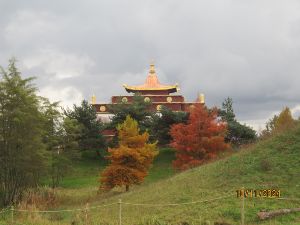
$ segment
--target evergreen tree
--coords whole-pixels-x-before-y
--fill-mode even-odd
[[[83,155],[88,155],[87,152],[93,152],[92,157],[98,156],[102,156],[106,153],[103,152],[105,147],[105,141],[101,133],[104,127],[102,123],[98,120],[95,108],[88,103],[85,99],[80,106],[74,105],[72,110],[65,110],[65,115],[71,119],[77,120],[83,127],[82,132],[79,138],[79,147],[85,154]]]
[[[170,129],[173,124],[184,123],[186,123],[188,119],[188,113],[184,112],[174,112],[171,110],[164,106],[161,109],[159,114],[154,114],[152,117],[152,121],[151,132],[153,135],[154,139],[158,140],[159,145],[164,145],[169,144],[171,140]]]
[[[232,98],[228,97],[227,97],[222,104],[222,110],[219,111],[219,116],[221,116],[224,121],[230,122],[235,121],[235,116],[233,108],[233,102]]]
[[[151,118],[153,114],[150,110],[151,102],[145,102],[143,97],[136,93],[133,97],[133,102],[129,104],[130,103],[123,102],[120,100],[117,104],[110,106],[110,110],[114,115],[112,118],[111,125],[110,123],[110,128],[116,128],[117,124],[122,124],[126,119],[127,116],[130,115],[130,117],[137,121],[141,130],[141,131],[145,131],[151,127]]]
[[[149,139],[149,135],[146,131],[142,134],[139,134],[138,123],[128,115],[123,123],[117,126],[118,133],[119,145],[117,148],[111,149],[108,150],[110,154],[107,158],[111,161],[111,164],[102,172],[100,182],[101,180],[101,188],[105,190],[110,190],[116,186],[125,186],[128,192],[130,185],[138,184],[142,183],[147,174],[155,156],[157,155],[156,143],[151,144],[147,143]]]
[[[10,59],[7,71],[0,66],[0,71],[2,76],[0,82],[0,171],[0,204],[7,205],[19,200],[23,192],[26,188],[33,187],[37,185],[42,174],[46,167],[45,158],[45,147],[42,139],[44,132],[44,121],[42,112],[40,110],[40,99],[36,94],[36,89],[32,84],[33,78],[22,79],[19,71],[17,70],[14,59]]]
[[[246,144],[255,141],[257,137],[256,134],[255,130],[244,124],[244,125],[241,124],[236,120],[233,108],[233,103],[232,99],[228,97],[229,98],[226,98],[222,104],[222,108],[223,109],[219,110],[219,115],[227,124],[228,129],[227,134],[225,138],[226,141],[238,146],[242,144]]]

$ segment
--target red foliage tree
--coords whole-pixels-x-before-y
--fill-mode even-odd
[[[175,148],[176,152],[176,160],[173,161],[173,167],[180,170],[185,170],[199,165],[206,161],[215,157],[218,152],[226,150],[229,146],[224,141],[224,137],[226,133],[226,124],[218,120],[217,115],[217,109],[208,110],[205,106],[198,105],[191,109],[189,117],[187,124],[176,124],[171,127],[170,133],[173,140],[170,145]]]

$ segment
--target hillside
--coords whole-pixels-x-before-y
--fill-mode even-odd
[[[61,189],[58,193],[61,197],[59,209],[84,207],[85,202],[90,202],[90,207],[118,202],[119,198],[126,203],[149,203],[154,204],[181,203],[206,200],[231,195],[229,197],[213,201],[187,205],[166,206],[138,205],[138,206],[123,204],[122,209],[122,225],[145,224],[212,224],[216,221],[224,221],[230,224],[240,224],[240,218],[241,200],[236,197],[236,190],[242,187],[249,189],[268,189],[273,188],[280,189],[282,198],[299,198],[295,201],[260,198],[249,198],[245,200],[245,224],[272,224],[293,225],[300,224],[300,213],[294,213],[263,222],[259,221],[256,216],[257,212],[263,209],[269,210],[274,209],[299,207],[300,189],[300,126],[294,130],[259,143],[251,147],[242,150],[226,158],[185,172],[179,173],[171,177],[154,181],[148,180],[144,185],[134,188],[126,194],[117,189],[112,193],[96,195],[97,185],[73,189]],[[75,224],[83,224],[78,221],[84,221],[85,213],[81,211],[67,212],[35,217],[35,223],[24,222],[24,214],[22,224],[70,224],[73,220]],[[112,205],[104,208],[95,208],[86,215],[90,224],[117,224],[119,210],[118,205]],[[159,172],[154,166],[153,170],[159,177]],[[169,170],[168,175],[172,175]]]
[[[113,202],[120,198],[125,202],[154,203],[179,203],[216,198],[223,195],[235,194],[237,189],[244,187],[248,189],[265,189],[276,188],[281,190],[282,197],[289,198],[300,198],[300,126],[296,130],[289,132],[266,141],[263,141],[252,147],[241,151],[225,159],[196,168],[189,171],[178,174],[169,179],[157,182],[140,188],[132,192],[119,195],[109,199],[107,202]],[[124,206],[124,216],[128,221],[132,221],[141,217],[151,217],[155,216],[164,221],[180,222],[184,221],[198,223],[206,220],[215,221],[224,220],[230,223],[238,224],[240,220],[240,207],[241,201],[234,196],[228,198],[210,203],[156,208],[150,207],[137,207],[134,210],[132,206]],[[256,219],[256,213],[262,209],[271,209],[299,207],[300,202],[282,201],[284,200],[252,198],[245,201],[245,211],[246,224],[269,224],[269,221],[262,223]],[[300,214],[295,213],[290,215],[276,218],[276,224],[300,224]]]

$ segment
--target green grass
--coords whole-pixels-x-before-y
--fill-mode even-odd
[[[64,178],[60,184],[61,187],[66,188],[84,188],[97,185],[99,178],[100,171],[104,169],[107,163],[102,160],[91,159],[73,163],[73,168],[74,168],[68,176]]]
[[[102,160],[88,159],[90,160],[86,160],[75,162],[73,166],[74,168],[68,176],[64,178],[60,184],[60,187],[65,188],[85,188],[99,185],[100,172],[104,169],[107,163]],[[172,169],[171,162],[175,157],[174,150],[170,148],[162,148],[159,151],[159,155],[155,159],[153,165],[149,172],[149,175],[145,178],[145,183],[149,183],[172,176],[174,174],[174,170]]]
[[[145,184],[150,183],[163,179],[170,177],[175,174],[171,164],[172,160],[176,159],[175,158],[175,153],[173,149],[169,148],[162,148],[159,150],[159,154],[155,159],[153,165],[153,166],[150,170],[149,174],[146,178],[145,180]]]
[[[300,126],[297,129],[261,142],[251,147],[241,150],[234,154],[223,159],[180,173],[175,173],[171,168],[171,161],[174,157],[174,153],[169,149],[162,149],[143,185],[134,187],[127,194],[121,189],[116,189],[108,193],[97,194],[99,171],[103,165],[96,165],[84,163],[77,167],[77,177],[72,175],[65,180],[57,191],[59,202],[58,209],[84,207],[88,201],[91,206],[114,203],[120,199],[124,202],[133,203],[149,203],[153,204],[180,203],[210,199],[231,194],[233,196],[215,201],[189,205],[169,206],[141,206],[123,205],[122,212],[123,225],[140,225],[145,224],[149,225],[178,224],[185,222],[189,224],[212,224],[216,221],[224,221],[231,224],[240,224],[240,212],[241,200],[235,196],[236,190],[242,187],[249,189],[259,189],[280,188],[283,197],[290,198],[300,198]],[[269,224],[284,225],[300,225],[300,213],[293,213],[262,222],[257,219],[256,212],[265,209],[295,208],[300,206],[300,201],[286,201],[274,199],[248,198],[245,202],[245,224],[250,225],[258,224],[265,225]],[[74,220],[78,224],[84,224],[85,216],[84,212],[79,211],[70,213],[64,213],[56,218],[49,218],[49,215],[40,215],[34,220],[23,216],[19,218],[22,224],[41,224],[46,225],[61,224],[69,224]],[[118,224],[118,205],[113,205],[106,208],[99,208],[92,210],[88,213],[88,224]]]

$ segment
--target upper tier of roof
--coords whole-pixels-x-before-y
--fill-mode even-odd
[[[178,84],[172,85],[161,85],[156,74],[154,64],[151,64],[150,66],[150,70],[147,76],[146,80],[144,84],[135,86],[131,86],[124,84],[123,85],[127,92],[131,92],[136,93],[134,92],[153,91],[166,91],[169,93],[177,92],[179,89]]]

